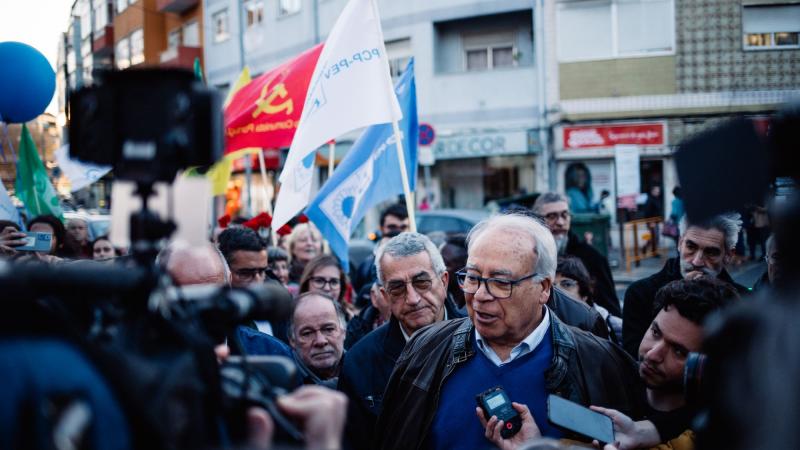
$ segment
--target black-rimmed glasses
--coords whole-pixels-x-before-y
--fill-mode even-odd
[[[541,275],[535,272],[514,280],[499,278],[485,278],[475,274],[468,273],[462,270],[456,273],[458,283],[463,292],[470,294],[475,294],[483,282],[488,293],[493,297],[497,299],[503,299],[511,297],[514,286],[528,279]]]

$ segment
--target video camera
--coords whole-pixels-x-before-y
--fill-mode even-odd
[[[71,96],[70,147],[72,157],[91,163],[113,165],[115,178],[136,182],[143,209],[131,215],[132,266],[107,266],[84,260],[57,265],[0,263],[0,289],[9,301],[0,320],[0,342],[14,342],[22,336],[37,336],[77,345],[119,399],[137,448],[201,448],[223,446],[243,441],[246,407],[260,405],[272,415],[277,425],[296,443],[303,437],[276,409],[275,397],[291,389],[293,360],[235,358],[219,365],[213,347],[228,337],[230,346],[237,346],[235,327],[253,320],[281,321],[287,319],[294,305],[290,294],[278,282],[242,289],[214,286],[176,287],[156,261],[156,255],[176,227],[149,210],[147,203],[156,182],[172,183],[178,171],[191,166],[210,166],[220,157],[223,145],[221,102],[218,93],[203,86],[190,71],[151,69],[101,73],[99,84],[79,90]]]

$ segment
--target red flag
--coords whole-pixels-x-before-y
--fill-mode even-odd
[[[225,120],[226,142],[225,154],[247,147],[276,148],[288,147],[293,139],[302,111],[310,81],[323,45],[319,44],[273,70],[260,76],[239,90],[233,97],[224,114]]]

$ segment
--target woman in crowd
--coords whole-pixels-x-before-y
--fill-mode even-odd
[[[108,236],[101,236],[94,240],[91,245],[92,250],[93,260],[112,263],[117,256],[120,256],[118,251],[113,246]]]
[[[321,255],[311,260],[306,266],[300,281],[300,294],[307,292],[316,292],[325,293],[339,302],[347,316],[348,320],[356,314],[357,312],[351,302],[347,300],[348,282],[347,277],[339,261],[335,256],[329,255]]]
[[[323,254],[323,242],[321,234],[317,228],[311,223],[301,223],[294,227],[288,239],[288,246],[290,262],[289,269],[289,278],[290,282],[296,283],[300,282],[301,276],[307,263],[317,256]]]
[[[614,342],[621,342],[622,330],[622,318],[611,315],[606,309],[601,306],[596,304],[592,299],[593,294],[592,281],[590,276],[585,266],[581,260],[575,257],[568,256],[558,259],[554,284],[560,289],[571,297],[579,301],[583,301],[600,313],[605,320],[609,329],[609,335]]]

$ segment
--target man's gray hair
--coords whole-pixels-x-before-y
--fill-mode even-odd
[[[705,230],[714,229],[721,231],[723,233],[726,250],[734,249],[738,241],[739,233],[742,227],[742,222],[740,214],[736,212],[730,212],[717,215],[707,220],[698,223],[690,222],[686,216],[681,220],[679,230],[682,238],[689,227],[698,227]]]
[[[547,204],[559,202],[566,202],[569,206],[569,199],[563,194],[556,192],[546,192],[539,195],[533,205],[532,210],[535,214],[539,215],[543,206]]]
[[[483,220],[472,228],[467,237],[468,253],[473,244],[484,231],[491,228],[502,228],[518,230],[531,236],[535,243],[533,251],[537,258],[536,266],[532,269],[545,278],[554,279],[557,265],[557,253],[555,241],[549,229],[538,219],[527,215],[515,213],[516,214],[495,215]]]
[[[394,258],[400,258],[409,257],[423,252],[427,252],[430,259],[432,268],[438,277],[447,270],[446,266],[440,253],[436,246],[426,235],[412,232],[406,232],[398,235],[390,240],[379,249],[375,257],[375,267],[378,278],[378,282],[383,285],[385,281],[381,267],[381,261],[384,255],[388,254]]]
[[[306,302],[310,297],[319,297],[331,301],[335,309],[340,327],[344,332],[347,328],[347,322],[345,313],[339,302],[327,294],[322,292],[305,292],[297,297],[294,302],[293,309],[287,328],[287,336],[293,339],[295,338],[295,311],[299,308],[301,304]]]

